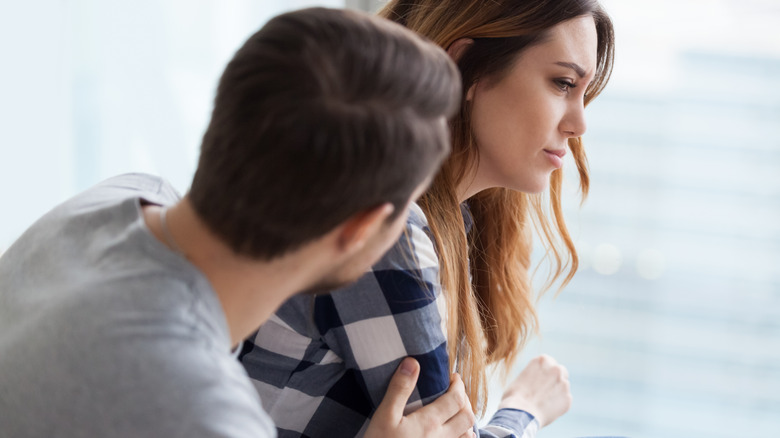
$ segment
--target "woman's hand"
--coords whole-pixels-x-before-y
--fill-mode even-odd
[[[434,402],[406,416],[403,415],[406,404],[414,389],[419,373],[419,364],[413,358],[405,358],[396,371],[388,387],[386,395],[374,414],[366,431],[365,438],[396,438],[414,437],[437,438],[471,438],[475,436],[472,430],[475,420],[462,380],[457,374],[453,375],[449,390]]]
[[[572,402],[568,377],[568,372],[565,367],[557,363],[551,356],[542,355],[533,359],[513,382],[509,386],[505,392],[499,405],[499,409],[504,408],[511,408],[523,410],[533,415],[543,428],[569,410]]]

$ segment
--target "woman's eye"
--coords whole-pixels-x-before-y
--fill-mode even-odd
[[[562,79],[556,79],[555,82],[557,86],[561,91],[566,92],[573,88],[576,88],[576,85],[572,82],[568,80]]]

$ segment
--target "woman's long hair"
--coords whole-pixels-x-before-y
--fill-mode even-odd
[[[603,90],[611,73],[614,54],[614,38],[611,20],[595,0],[391,0],[378,14],[396,21],[434,41],[445,49],[461,37],[475,40],[458,61],[463,83],[463,98],[460,112],[451,122],[453,152],[420,202],[433,233],[440,263],[440,278],[448,304],[447,324],[450,367],[462,374],[475,412],[484,412],[486,401],[486,367],[491,364],[510,366],[530,334],[537,333],[538,323],[530,276],[532,230],[536,229],[545,245],[552,266],[547,288],[562,278],[561,288],[570,281],[577,269],[578,259],[574,244],[565,224],[561,206],[562,169],[555,170],[551,175],[549,197],[498,188],[484,190],[468,200],[474,224],[467,236],[456,190],[461,181],[472,174],[479,160],[478,151],[471,125],[470,105],[465,99],[466,91],[479,80],[500,80],[524,49],[541,40],[552,27],[566,20],[588,15],[594,16],[598,38],[596,75],[586,91],[585,106]],[[568,140],[580,177],[580,188],[584,201],[589,187],[587,161],[581,138]]]

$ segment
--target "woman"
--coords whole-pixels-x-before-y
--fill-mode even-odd
[[[314,298],[304,297],[288,302],[244,349],[243,360],[282,436],[358,436],[384,393],[392,372],[404,356],[413,356],[422,364],[416,394],[410,400],[410,409],[432,401],[447,389],[450,370],[462,374],[475,411],[485,408],[487,367],[494,364],[510,367],[526,339],[538,329],[530,278],[531,232],[536,229],[552,256],[552,283],[561,278],[564,286],[577,270],[577,254],[563,219],[560,197],[563,157],[570,150],[578,168],[583,196],[588,192],[588,172],[581,136],[585,131],[584,107],[603,90],[611,72],[614,49],[612,23],[595,0],[392,0],[379,14],[418,32],[445,48],[461,70],[464,93],[460,113],[451,121],[453,153],[408,218],[407,235],[368,273],[350,288]],[[567,411],[571,401],[566,371],[549,357],[536,358],[507,389],[496,414],[479,436],[529,436]]]

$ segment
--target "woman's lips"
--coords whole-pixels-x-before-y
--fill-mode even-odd
[[[555,167],[557,169],[562,167],[563,163],[563,158],[566,153],[566,149],[562,149],[552,150],[545,149],[544,151],[546,155],[551,162]]]

